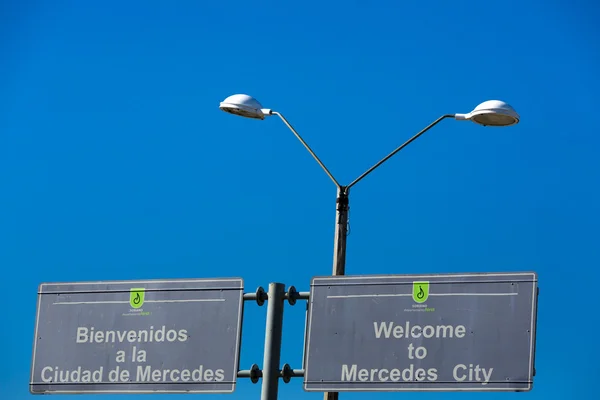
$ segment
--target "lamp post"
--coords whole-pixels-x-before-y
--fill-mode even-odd
[[[309,146],[282,114],[271,109],[264,108],[257,100],[250,96],[243,94],[237,94],[230,96],[220,103],[220,109],[228,113],[245,117],[262,120],[267,116],[277,115],[287,126],[313,157],[336,186],[337,190],[336,207],[336,222],[334,240],[334,251],[332,275],[345,275],[346,242],[348,223],[349,197],[349,190],[360,181],[386,161],[430,129],[446,118],[453,118],[457,120],[469,120],[479,125],[500,127],[518,124],[520,118],[517,112],[507,103],[497,100],[491,100],[481,103],[471,112],[464,114],[446,114],[441,116],[391,152],[347,185],[341,185]],[[324,395],[324,400],[337,400],[339,394],[335,392],[329,392]]]

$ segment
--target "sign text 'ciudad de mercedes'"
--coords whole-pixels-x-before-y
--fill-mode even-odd
[[[243,302],[243,280],[235,278],[227,279],[209,279],[55,283],[41,284],[39,291],[30,388],[31,393],[130,393],[171,392],[233,392],[237,378]]]
[[[519,273],[502,273],[315,277],[311,285],[309,314],[307,325],[305,357],[305,390],[312,391],[526,391],[533,387],[537,292],[537,275],[532,272]]]

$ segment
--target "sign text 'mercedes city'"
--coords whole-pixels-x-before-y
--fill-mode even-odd
[[[438,368],[415,368],[415,364],[411,363],[405,368],[381,368],[359,369],[359,364],[342,364],[341,381],[379,382],[422,381],[436,382],[438,378]],[[403,324],[396,324],[392,322],[373,322],[374,334],[376,339],[450,339],[454,338],[461,339],[466,336],[466,329],[464,325],[412,325],[408,320]],[[468,363],[458,363],[452,369],[453,377],[456,382],[475,381],[485,385],[489,383],[494,367],[485,368]],[[408,360],[423,360],[429,355],[424,341],[421,346],[415,346],[412,341],[406,347],[406,356]]]

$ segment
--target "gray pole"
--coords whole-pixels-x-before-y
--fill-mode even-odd
[[[277,400],[278,396],[278,383],[280,372],[280,358],[282,337],[283,319],[285,292],[285,285],[281,283],[270,283],[268,293],[268,303],[266,324],[265,337],[265,344],[262,377],[262,385],[261,400]]]
[[[346,243],[348,227],[349,193],[346,187],[338,187],[336,203],[336,220],[334,242],[334,251],[332,275],[336,276],[345,274],[346,248]]]
[[[346,243],[348,231],[349,192],[347,187],[338,187],[336,203],[336,221],[334,241],[334,251],[332,275],[336,276],[341,275],[345,275],[346,247]],[[324,400],[338,400],[339,394],[338,392],[324,392]]]

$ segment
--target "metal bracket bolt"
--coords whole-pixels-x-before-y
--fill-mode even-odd
[[[289,304],[293,306],[294,305],[296,304],[297,297],[299,292],[298,292],[294,286],[290,286],[288,289],[288,290],[285,297],[287,298]]]
[[[252,383],[256,384],[259,380],[260,377],[262,377],[262,372],[257,364],[253,364],[251,367],[250,372],[250,379]]]
[[[265,300],[267,300],[268,296],[263,287],[261,286],[259,286],[256,291],[256,301],[258,305],[259,306],[265,305],[264,304]]]

